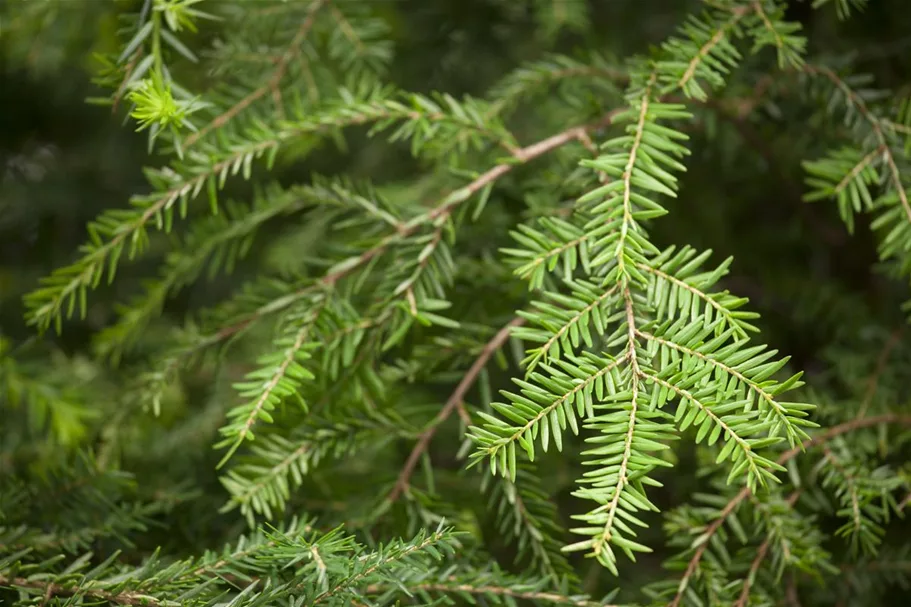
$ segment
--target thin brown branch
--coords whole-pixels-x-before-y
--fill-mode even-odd
[[[761,565],[768,551],[772,539],[769,534],[759,548],[757,554],[752,563],[749,572],[745,578],[742,591],[734,607],[746,607],[749,603],[749,592]],[[800,494],[800,490],[796,490],[785,500],[789,507],[795,503]]]
[[[777,463],[781,465],[789,461],[805,450],[825,444],[834,438],[853,431],[882,424],[911,425],[911,415],[886,414],[874,417],[857,419],[834,426],[815,436],[801,445],[787,450],[778,458]],[[687,566],[674,599],[669,603],[669,607],[678,607],[691,577],[695,572],[713,536],[742,501],[752,494],[749,488],[745,487],[722,509],[718,516],[706,529],[701,538],[701,542]]]
[[[112,107],[112,112],[116,110],[126,91],[126,89],[134,70],[136,67],[142,54],[142,48],[140,47],[134,52],[127,65],[124,73],[124,77],[117,89],[113,98]]]
[[[433,592],[466,593],[476,595],[495,595],[525,600],[550,602],[556,604],[569,605],[573,607],[620,607],[616,605],[604,605],[597,602],[584,599],[579,599],[555,593],[538,591],[521,591],[506,587],[488,585],[478,586],[460,583],[447,584],[443,583],[424,583],[409,589]],[[382,591],[386,586],[372,585],[367,588],[367,593],[374,593]]]
[[[298,30],[285,51],[275,64],[275,68],[270,78],[262,85],[248,94],[230,108],[218,116],[200,130],[190,135],[183,144],[184,148],[190,147],[209,133],[222,127],[260,98],[271,92],[279,111],[281,111],[280,101],[281,97],[279,85],[287,72],[292,59],[299,54],[301,44],[312,28],[320,9],[328,0],[314,0],[308,9],[308,13]]]
[[[637,338],[635,318],[631,293],[628,286],[624,284],[623,293],[625,302],[627,333],[627,348],[626,357],[633,372],[628,427],[625,436],[623,449],[612,499],[607,505],[607,517],[603,525],[602,529],[593,546],[593,553],[600,556],[604,545],[610,542],[613,536],[615,519],[624,489],[629,482],[628,470],[630,461],[632,457],[632,445],[635,435],[638,407],[641,373],[636,352]]]
[[[489,360],[502,346],[508,338],[513,327],[521,326],[524,322],[524,318],[517,317],[504,326],[484,347],[481,353],[469,369],[441,410],[419,437],[417,442],[409,455],[403,468],[388,498],[388,502],[395,502],[408,487],[411,477],[421,456],[427,449],[439,427],[463,402],[466,394],[476,381],[479,374],[485,367]]]
[[[789,579],[785,594],[785,598],[789,607],[801,607],[797,585],[796,576],[792,574]]]
[[[878,357],[875,369],[868,379],[864,396],[857,418],[863,418],[872,403],[874,397],[878,388],[880,378],[884,372],[890,356],[895,347],[901,339],[904,331],[904,327],[899,327],[893,331]]]
[[[30,590],[41,590],[45,600],[57,597],[83,597],[89,599],[105,601],[121,605],[138,605],[153,606],[161,605],[160,601],[148,595],[131,592],[114,593],[102,590],[96,590],[65,586],[60,584],[46,582],[18,577],[11,578],[0,575],[0,587],[15,588]]]
[[[390,235],[349,263],[327,274],[317,282],[267,304],[235,323],[198,342],[190,351],[195,351],[221,342],[235,335],[262,317],[283,309],[318,289],[330,287],[349,274],[383,253],[394,243],[412,234],[425,223],[434,221],[451,214],[455,208],[484,188],[510,172],[518,165],[529,162],[572,141],[579,141],[590,131],[602,128],[611,122],[616,112],[610,112],[602,119],[592,124],[577,126],[513,152],[513,161],[495,166],[478,177],[473,181],[452,193],[433,209],[399,227],[395,234]]]
[[[852,89],[831,69],[823,66],[805,65],[802,70],[813,75],[822,75],[833,83],[850,101],[871,127],[880,147],[887,167],[889,171],[889,177],[908,220],[911,221],[911,205],[901,179],[898,167],[884,131],[882,121],[872,113],[864,100]]]

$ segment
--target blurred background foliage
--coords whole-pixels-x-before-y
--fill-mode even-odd
[[[125,126],[123,109],[88,104],[85,99],[100,94],[92,81],[100,66],[95,54],[115,52],[121,47],[117,32],[122,16],[139,11],[141,0],[7,0],[0,9],[0,334],[3,349],[15,352],[18,369],[5,369],[11,399],[14,376],[40,382],[41,390],[54,391],[49,401],[82,401],[84,386],[91,384],[92,414],[77,406],[44,411],[36,405],[16,410],[32,417],[33,436],[0,431],[0,441],[31,453],[46,447],[32,438],[49,434],[69,447],[92,444],[103,452],[105,423],[122,412],[115,396],[130,374],[128,363],[117,369],[98,361],[92,351],[92,336],[113,321],[115,309],[161,261],[163,246],[121,270],[120,280],[94,294],[86,319],[70,321],[62,335],[38,337],[23,321],[22,296],[54,268],[70,262],[85,237],[85,224],[106,208],[125,206],[130,196],[148,188],[141,168],[162,163],[146,150],[146,138]],[[656,223],[652,236],[655,244],[685,243],[736,259],[725,286],[750,298],[766,342],[793,358],[793,367],[808,371],[808,382],[831,399],[852,399],[877,381],[877,398],[906,402],[909,396],[905,372],[911,353],[903,334],[902,302],[908,299],[907,284],[889,279],[890,268],[878,265],[875,243],[862,221],[850,236],[831,203],[804,203],[802,161],[828,150],[833,125],[808,122],[809,110],[789,97],[798,86],[783,76],[771,82],[734,81],[733,105],[699,107],[682,197],[669,203],[670,219]],[[516,64],[542,58],[546,49],[572,54],[579,48],[597,48],[605,56],[628,57],[661,42],[699,2],[688,0],[384,0],[377,9],[392,27],[393,54],[389,79],[408,91],[482,95]],[[813,10],[810,1],[792,0],[789,18],[802,22],[811,43],[810,53],[855,63],[856,70],[873,74],[876,85],[911,95],[911,19],[906,0],[874,0],[864,12],[843,23],[832,10]],[[217,396],[197,385],[200,397],[184,400],[212,410],[210,429],[194,427],[190,437],[171,431],[180,407],[155,420],[143,417],[132,431],[156,434],[163,479],[179,470],[202,497],[171,518],[171,532],[147,534],[147,545],[180,543],[184,549],[211,545],[213,536],[228,538],[244,527],[240,517],[226,528],[210,529],[195,524],[223,502],[207,444],[220,421]],[[413,175],[418,167],[405,146],[391,146],[353,132],[343,153],[333,148],[284,165],[276,176],[286,184],[315,173],[369,178],[382,186]],[[168,303],[157,326],[181,322],[187,313],[219,300],[253,274],[242,262],[233,274],[190,285]],[[653,575],[664,556],[660,552],[625,566],[626,586]],[[199,462],[169,462],[168,445],[190,440],[199,444]],[[661,507],[678,505],[693,488],[676,483],[654,496]],[[181,82],[190,89],[219,77],[182,64]],[[560,462],[550,458],[548,476],[567,492],[556,496],[567,503],[571,476],[561,475]],[[189,39],[195,51],[209,47],[213,33],[204,27]],[[433,447],[441,454],[455,453],[458,437],[453,432]],[[280,10],[283,1],[249,0],[250,10]],[[591,17],[585,28],[576,27],[574,13],[584,1]],[[315,485],[332,478],[332,467],[314,473]],[[245,196],[244,183],[228,188],[225,198]],[[595,566],[587,586],[599,588],[601,570]],[[512,120],[520,125],[534,116],[519,111]],[[155,491],[151,475],[137,491]],[[506,373],[490,380],[494,387],[505,383]],[[436,396],[441,403],[449,393],[445,384]],[[567,93],[565,103],[586,102]],[[0,461],[0,473],[16,463]]]

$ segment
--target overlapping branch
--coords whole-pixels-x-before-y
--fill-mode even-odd
[[[775,462],[781,466],[799,455],[804,451],[820,446],[837,437],[854,431],[879,425],[894,425],[911,426],[911,416],[905,416],[897,414],[884,414],[879,416],[857,419],[831,427],[817,434],[797,447],[792,448],[782,453]],[[698,538],[698,544],[680,581],[677,593],[668,607],[678,607],[690,580],[696,572],[700,562],[714,535],[743,501],[753,494],[749,487],[745,487],[730,500],[718,514],[715,519]]]
[[[496,334],[484,347],[478,357],[469,369],[441,410],[419,437],[417,442],[410,453],[387,500],[394,503],[408,488],[410,479],[421,457],[427,450],[440,425],[448,419],[455,410],[462,406],[466,394],[473,386],[479,375],[493,355],[499,350],[509,337],[513,328],[520,326],[524,323],[524,319],[516,318],[511,321]]]

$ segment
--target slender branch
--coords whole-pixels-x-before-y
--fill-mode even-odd
[[[157,599],[149,595],[131,592],[114,593],[102,590],[96,590],[74,587],[17,577],[12,578],[0,575],[0,587],[17,588],[32,590],[42,590],[45,601],[55,597],[83,597],[89,599],[105,601],[121,605],[137,606],[142,605],[155,607],[163,603]]]
[[[583,317],[601,304],[606,299],[614,295],[618,287],[615,285],[596,298],[589,304],[583,308],[575,311],[573,316],[564,324],[541,346],[537,349],[541,352],[541,357],[546,359],[551,348],[574,326],[581,321]],[[529,365],[530,370],[534,365]]]
[[[476,595],[495,595],[533,601],[543,601],[558,604],[569,605],[573,607],[619,607],[615,605],[606,605],[593,601],[549,592],[535,591],[520,591],[508,587],[487,585],[477,586],[469,584],[459,583],[448,584],[442,583],[425,583],[409,588],[411,590],[422,590],[432,592],[465,593]],[[372,585],[367,588],[367,593],[378,593],[385,587],[378,585]]]
[[[509,337],[512,328],[522,325],[525,321],[520,316],[511,321],[496,334],[484,347],[481,353],[469,369],[441,410],[430,424],[419,437],[417,442],[409,455],[392,491],[387,500],[393,503],[408,488],[411,477],[421,456],[427,449],[439,427],[462,403],[466,394],[476,381],[478,376],[492,356],[496,353]]]
[[[621,275],[626,275],[625,260],[625,251],[627,235],[631,226],[635,227],[632,209],[632,175],[637,158],[637,154],[644,134],[650,96],[651,87],[655,81],[656,76],[654,72],[645,93],[640,100],[640,110],[633,141],[629,153],[629,158],[622,175],[623,187],[622,201],[623,209],[623,217],[620,230],[620,237],[617,247],[617,261]]]
[[[623,285],[623,292],[625,303],[628,342],[626,357],[632,369],[630,407],[627,432],[624,438],[624,446],[617,475],[617,480],[611,500],[607,505],[607,518],[599,535],[593,547],[595,553],[599,555],[605,543],[609,543],[613,535],[615,519],[623,490],[629,482],[628,469],[632,454],[632,445],[635,433],[638,410],[641,373],[636,352],[637,338],[635,318],[631,294],[627,285]]]
[[[727,30],[735,25],[747,12],[748,7],[742,6],[733,9],[731,18],[724,26],[719,28],[711,38],[698,50],[697,54],[693,57],[683,75],[677,83],[677,88],[684,88],[687,83],[695,77],[697,69],[711,52],[714,47],[721,43],[727,34]]]
[[[403,559],[413,553],[424,549],[432,544],[439,542],[442,536],[439,532],[430,535],[418,544],[406,547],[400,554],[386,555],[382,556],[375,564],[351,576],[339,583],[334,587],[325,591],[313,599],[311,605],[316,605],[324,600],[333,596],[345,588],[353,585],[357,582],[370,575],[375,571],[388,563]]]
[[[349,274],[383,253],[394,243],[412,234],[425,223],[434,221],[445,215],[449,215],[460,204],[496,180],[512,171],[517,165],[529,162],[572,141],[581,140],[590,130],[596,130],[610,124],[616,112],[611,112],[595,123],[573,127],[529,146],[515,150],[512,162],[500,164],[482,174],[469,184],[453,192],[436,207],[424,214],[404,224],[393,234],[387,237],[352,261],[327,274],[317,282],[263,306],[231,325],[223,328],[216,333],[199,341],[188,353],[211,346],[231,337],[261,318],[285,308],[318,289],[333,285]]]
[[[191,146],[212,131],[222,127],[256,101],[271,91],[274,95],[280,82],[285,75],[292,59],[299,54],[301,44],[311,29],[319,10],[328,0],[314,0],[308,9],[308,13],[286,50],[276,63],[275,70],[267,82],[251,92],[227,110],[218,116],[204,127],[188,137],[183,144],[185,149]]]
[[[801,445],[787,450],[778,458],[777,463],[781,465],[789,461],[805,450],[825,444],[834,438],[853,431],[882,424],[891,424],[911,426],[911,415],[886,414],[875,417],[855,419],[832,427],[820,433]],[[742,501],[752,494],[749,488],[745,487],[722,509],[718,516],[706,529],[701,537],[701,541],[689,563],[682,578],[674,599],[669,603],[669,607],[678,607],[691,577],[695,572],[713,536]]]
[[[719,316],[723,316],[728,325],[733,326],[739,335],[746,337],[747,333],[740,324],[737,318],[735,318],[730,310],[714,299],[711,295],[700,290],[694,287],[685,281],[651,266],[645,263],[637,263],[636,268],[672,284],[678,288],[686,290],[693,296],[703,301],[714,309],[714,313]]]
[[[240,445],[246,440],[264,408],[272,395],[278,388],[296,359],[300,350],[306,343],[314,324],[329,301],[324,298],[317,308],[304,323],[295,336],[295,340],[285,351],[285,355],[282,361],[273,371],[272,375],[264,384],[261,392],[249,413],[232,446],[224,456],[217,466],[218,469],[229,459]]]
[[[748,574],[745,578],[743,588],[740,597],[733,607],[746,607],[749,603],[749,592],[756,575],[767,553],[771,543],[771,535],[768,535],[760,546],[756,556],[752,563]],[[796,501],[800,494],[800,489],[792,493],[785,501],[790,508]]]
[[[720,427],[725,434],[740,447],[749,466],[750,473],[760,483],[764,482],[759,468],[756,462],[757,455],[746,440],[740,436],[717,414],[691,392],[681,388],[670,382],[656,375],[642,374],[643,378],[653,382],[672,392],[680,398],[690,401],[693,405],[702,411],[715,425]]]
[[[884,371],[893,350],[897,345],[903,335],[904,329],[902,326],[893,331],[880,354],[873,373],[869,377],[861,407],[856,417],[863,418],[872,403],[874,397],[878,388],[880,378]]]
[[[834,454],[829,447],[823,447],[824,453],[824,457],[832,466],[839,475],[843,478],[849,494],[850,498],[854,528],[854,533],[859,534],[863,523],[857,479],[856,475],[848,471]]]
[[[911,221],[911,204],[902,183],[898,167],[884,131],[882,121],[874,115],[861,97],[852,89],[833,71],[827,67],[806,65],[802,69],[810,74],[823,76],[832,82],[850,101],[865,120],[870,124],[878,143],[889,171],[889,176],[908,221]]]
[[[884,146],[878,146],[861,159],[842,179],[834,188],[834,194],[840,194],[869,166],[878,155],[884,153]]]
[[[516,440],[529,431],[544,418],[566,401],[572,401],[576,394],[585,389],[600,378],[610,373],[620,365],[627,362],[629,358],[628,351],[621,357],[616,359],[585,379],[575,384],[573,388],[566,392],[550,404],[543,408],[523,426],[510,436],[498,440],[494,445],[487,448],[488,453],[492,455],[505,445]]]
[[[791,431],[793,428],[784,407],[776,401],[774,396],[764,389],[763,385],[749,378],[737,369],[710,355],[705,354],[695,349],[684,346],[644,331],[637,331],[638,335],[647,340],[652,341],[664,347],[675,350],[682,354],[696,358],[717,369],[735,378],[745,386],[748,393],[752,392],[761,401],[765,401],[776,414],[781,423]]]

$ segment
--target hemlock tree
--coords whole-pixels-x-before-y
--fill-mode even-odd
[[[369,605],[424,604],[885,605],[910,578],[903,508],[909,503],[907,347],[901,330],[911,259],[911,111],[898,2],[731,0],[696,2],[439,2],[150,0],[114,3],[24,2],[4,6],[6,60],[34,78],[57,78],[90,50],[96,53],[94,102],[109,105],[146,139],[146,181],[125,205],[110,192],[133,188],[127,142],[103,154],[99,146],[16,144],[5,162],[3,296],[0,528],[0,603],[12,605]],[[48,227],[102,206],[77,253],[61,251]],[[81,157],[112,185],[85,196],[66,171]],[[69,259],[35,286],[35,274],[62,254]],[[72,187],[42,189],[55,174]]]

